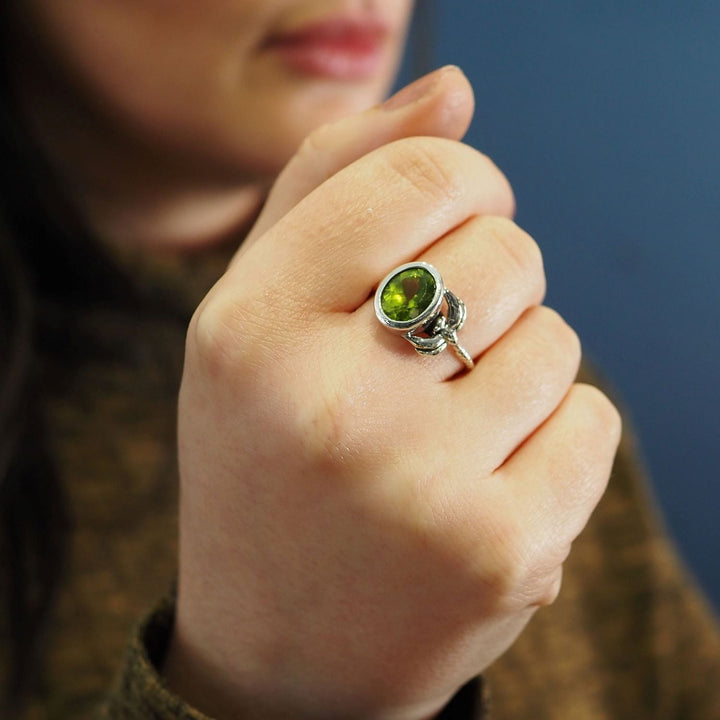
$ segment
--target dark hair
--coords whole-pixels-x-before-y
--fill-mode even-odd
[[[0,6],[0,210],[0,559],[0,635],[8,640],[1,645],[5,655],[0,665],[8,668],[2,702],[14,716],[42,675],[42,662],[47,626],[66,562],[69,514],[59,474],[52,455],[45,426],[44,399],[58,379],[46,371],[49,366],[71,371],[75,350],[81,343],[73,342],[71,317],[74,307],[122,295],[123,278],[100,247],[80,225],[59,191],[60,187],[25,131],[13,85],[15,56],[10,28],[11,3]],[[47,356],[61,361],[57,364],[41,362]]]
[[[3,171],[0,180],[0,354],[0,540],[3,562],[3,576],[0,581],[5,609],[4,616],[7,636],[8,698],[14,703],[26,692],[33,668],[39,668],[38,659],[42,633],[57,586],[65,550],[67,516],[57,477],[46,442],[38,381],[36,300],[29,277],[30,273],[17,250],[19,234],[9,216],[7,205],[7,177],[12,166],[3,147]],[[1,147],[6,136],[4,117],[0,123]]]
[[[0,547],[2,561],[0,583],[2,597],[7,675],[4,701],[8,712],[16,712],[36,678],[40,667],[41,647],[50,607],[57,589],[65,554],[65,542],[68,519],[60,487],[45,438],[37,377],[36,310],[31,269],[23,255],[33,256],[34,234],[25,228],[32,196],[28,190],[29,180],[11,108],[10,65],[8,42],[4,42],[0,84]],[[7,9],[3,8],[3,41],[7,40]],[[28,245],[21,242],[20,238],[28,238]]]

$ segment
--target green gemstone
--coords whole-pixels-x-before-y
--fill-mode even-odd
[[[382,291],[380,304],[383,312],[390,320],[398,322],[410,321],[416,318],[427,309],[434,299],[436,288],[436,283],[432,274],[426,269],[422,267],[414,267],[403,271],[392,277],[387,283]]]

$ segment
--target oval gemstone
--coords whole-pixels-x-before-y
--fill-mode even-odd
[[[426,269],[422,267],[413,267],[402,271],[390,279],[382,290],[380,303],[383,313],[391,320],[398,322],[410,321],[416,318],[427,309],[434,299],[436,288],[436,283],[432,274]]]

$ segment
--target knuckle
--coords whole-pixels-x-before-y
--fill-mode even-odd
[[[577,383],[572,390],[575,401],[579,403],[583,409],[585,421],[589,424],[592,432],[597,436],[606,435],[612,443],[618,444],[622,429],[622,420],[619,411],[604,393],[594,386],[587,384]]]
[[[187,337],[187,352],[200,361],[205,368],[212,367],[214,376],[223,365],[229,363],[236,344],[235,335],[230,328],[230,324],[226,309],[216,303],[208,302],[203,302],[196,310],[190,322]]]
[[[309,466],[314,468],[318,476],[338,478],[351,475],[361,468],[376,468],[382,466],[384,451],[381,434],[376,433],[376,428],[365,421],[364,399],[362,391],[351,378],[336,378],[319,380],[311,397],[305,397],[301,407],[296,410],[297,435],[304,437],[303,454]]]
[[[512,267],[525,283],[534,290],[534,300],[539,303],[545,295],[546,284],[543,259],[538,245],[532,237],[511,220],[502,216],[485,216],[481,222],[486,232],[489,232],[498,245],[506,265]]]
[[[216,300],[205,300],[196,310],[189,324],[186,343],[186,354],[193,358],[205,374],[210,378],[215,380],[232,375],[234,383],[241,376],[246,379],[254,377],[253,370],[260,370],[268,362],[261,356],[264,344],[253,330],[258,324],[250,315],[249,304]]]
[[[490,206],[494,208],[494,214],[507,219],[511,219],[515,216],[516,210],[516,199],[511,184],[505,175],[490,157],[482,153],[477,153],[481,163],[485,165],[484,173],[487,177],[487,181],[484,185],[484,190],[488,192],[492,192]]]
[[[619,413],[603,393],[593,386],[576,384],[571,387],[565,402],[565,408],[569,415],[566,451],[552,466],[551,483],[555,507],[568,518],[567,529],[574,537],[579,533],[605,491],[610,475],[613,458],[620,438],[621,426]]]
[[[325,152],[333,146],[334,131],[335,123],[324,123],[316,128],[305,137],[301,143],[296,153],[296,158],[302,160],[315,157]]]
[[[387,146],[386,161],[392,175],[399,178],[416,192],[433,203],[456,200],[464,191],[461,175],[455,171],[451,159],[452,153],[448,153],[448,141],[432,138],[407,138]]]
[[[538,607],[544,607],[552,605],[558,598],[562,585],[562,566],[548,580],[541,585],[536,597],[531,604]]]
[[[303,429],[306,439],[304,450],[310,466],[316,469],[321,476],[336,477],[342,470],[359,461],[362,454],[359,449],[360,442],[356,434],[352,415],[346,406],[334,395],[329,397],[323,393],[316,402],[306,408],[306,412],[300,416],[298,425]]]
[[[554,601],[559,591],[563,565],[570,551],[571,544],[554,533],[548,533],[545,520],[541,513],[528,515],[514,500],[493,494],[493,513],[483,514],[482,524],[484,541],[481,545],[482,591],[494,607],[507,611],[548,604]]]
[[[479,516],[475,513],[471,523],[472,531],[468,533],[467,546],[463,545],[463,551],[453,553],[453,557],[467,557],[469,576],[473,581],[474,596],[482,596],[484,610],[506,612],[541,604],[549,604],[557,594],[556,581],[568,552],[559,552],[555,538],[544,536],[541,526],[521,512],[513,500],[502,493],[492,493],[492,511],[482,512]]]
[[[503,591],[502,603],[507,607],[520,608],[552,604],[559,591],[558,573],[562,560],[557,553],[553,542],[538,542],[538,538],[526,533],[516,535],[514,544],[507,546],[503,562],[500,566],[502,571],[495,579],[495,586]]]
[[[509,605],[522,594],[530,571],[530,553],[525,540],[523,530],[519,527],[515,514],[503,513],[494,518],[488,535],[489,545],[484,556],[481,580],[485,593],[500,605]]]
[[[537,337],[544,350],[561,360],[577,365],[581,355],[581,343],[579,337],[572,327],[568,325],[559,313],[546,306],[538,306],[532,310],[532,317],[537,329]]]

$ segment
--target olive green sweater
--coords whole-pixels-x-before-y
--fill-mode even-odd
[[[68,318],[105,351],[87,356],[50,399],[50,425],[55,450],[74,510],[71,562],[54,618],[45,683],[33,698],[26,717],[60,720],[88,718],[162,720],[173,718],[205,718],[164,687],[159,671],[172,623],[173,605],[168,593],[175,572],[177,479],[175,445],[175,401],[181,368],[186,318],[224,265],[223,253],[215,257],[188,258],[182,262],[135,263],[131,257],[123,260],[141,286],[157,288],[177,306],[177,314],[139,314],[114,308],[89,308],[79,317]],[[540,610],[515,645],[476,682],[466,686],[445,711],[446,717],[503,720],[621,720],[720,720],[720,636],[710,612],[680,566],[653,511],[631,439],[625,435],[607,493],[566,563],[562,593],[553,606]]]

